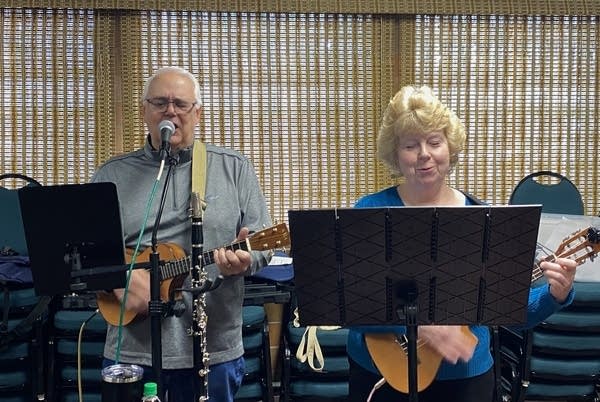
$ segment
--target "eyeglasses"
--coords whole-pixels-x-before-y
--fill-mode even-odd
[[[190,112],[197,102],[191,102],[179,99],[170,100],[166,98],[161,97],[157,98],[148,98],[144,100],[152,106],[153,110],[161,113],[165,113],[172,102],[175,112],[179,114],[186,114]]]

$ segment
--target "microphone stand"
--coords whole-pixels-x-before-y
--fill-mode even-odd
[[[152,366],[156,377],[157,387],[157,395],[161,401],[165,401],[162,377],[162,332],[161,321],[164,315],[166,308],[160,297],[160,285],[161,281],[160,268],[160,257],[157,248],[158,244],[157,237],[158,228],[165,203],[168,186],[170,180],[173,167],[177,164],[177,160],[171,157],[168,150],[160,150],[164,153],[169,165],[162,193],[159,207],[152,232],[150,261],[151,265],[150,276],[150,290],[149,313],[151,321]]]

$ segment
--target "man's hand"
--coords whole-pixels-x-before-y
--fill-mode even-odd
[[[148,304],[150,300],[150,272],[144,269],[132,269],[125,308],[138,314],[148,315]],[[124,289],[115,289],[114,292],[121,303],[124,295]]]
[[[252,257],[249,252],[242,250],[232,250],[224,248],[221,248],[214,251],[214,260],[223,276],[227,276],[243,274],[249,267],[252,261]],[[244,240],[248,237],[249,231],[248,227],[242,227],[235,241],[238,242]]]

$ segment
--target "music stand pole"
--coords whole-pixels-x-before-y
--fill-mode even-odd
[[[405,306],[405,311],[407,319],[407,326],[406,326],[408,345],[408,369],[409,401],[412,402],[418,402],[418,384],[417,357],[417,341],[418,333],[416,321],[416,313],[417,309],[415,304]]]
[[[396,311],[398,322],[406,324],[407,353],[408,373],[408,393],[410,402],[418,402],[418,363],[417,350],[418,328],[417,320],[418,304],[418,294],[417,285],[412,280],[401,280],[396,283],[394,291],[396,300],[398,304]]]

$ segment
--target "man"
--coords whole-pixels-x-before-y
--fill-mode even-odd
[[[257,231],[272,224],[252,163],[238,152],[207,144],[206,190],[205,199],[207,206],[203,216],[203,229],[204,251],[215,249],[214,263],[206,267],[210,278],[215,278],[220,272],[225,278],[218,288],[206,294],[206,312],[208,316],[207,349],[210,357],[209,396],[214,401],[232,401],[243,377],[244,369],[242,336],[241,332],[244,277],[267,264],[267,253],[225,250],[222,246],[247,238],[250,230]],[[195,126],[202,120],[202,104],[198,80],[187,71],[176,67],[166,67],[158,70],[145,84],[142,101],[142,113],[149,133],[144,147],[136,151],[112,158],[100,167],[93,178],[94,182],[112,182],[116,184],[122,212],[125,245],[133,249],[144,225],[144,232],[141,238],[142,248],[151,246],[151,235],[159,201],[153,202],[145,223],[148,199],[157,176],[161,159],[161,135],[158,124],[169,119],[176,129],[170,139],[170,155],[176,162],[171,172],[168,191],[157,235],[159,243],[175,243],[190,253],[191,243],[190,195],[191,191],[192,157]],[[190,293],[184,293],[185,311],[181,317],[171,316],[162,319],[162,383],[170,402],[198,400],[200,377],[193,367],[192,338],[185,333],[192,327],[192,303]],[[152,368],[150,319],[136,320],[122,328],[119,362],[142,365],[148,374]],[[147,318],[150,293],[149,274],[146,270],[137,269],[132,271],[125,308]],[[104,353],[106,366],[112,364],[117,357],[118,327],[109,325]],[[118,289],[115,293],[121,301],[124,291]],[[167,179],[163,173],[160,185]],[[190,284],[188,277],[186,287]]]

